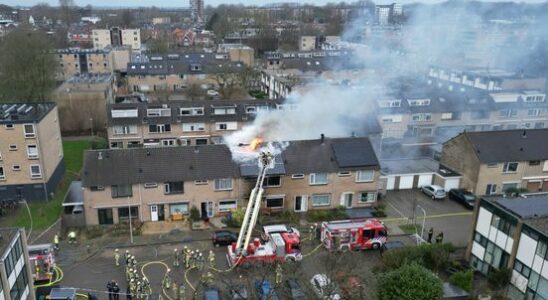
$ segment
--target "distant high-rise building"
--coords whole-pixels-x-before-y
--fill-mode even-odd
[[[191,17],[194,22],[199,23],[203,22],[204,18],[203,11],[204,13],[204,0],[189,0],[190,2]]]
[[[380,25],[387,25],[394,22],[394,17],[401,16],[403,13],[403,8],[401,4],[395,3],[391,3],[393,4],[385,5],[376,5],[375,10],[376,23]]]

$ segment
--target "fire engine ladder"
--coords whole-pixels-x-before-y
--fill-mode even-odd
[[[236,255],[246,255],[246,248],[250,241],[252,232],[257,220],[261,204],[262,195],[264,191],[263,186],[263,182],[270,164],[273,158],[271,154],[267,152],[261,152],[259,158],[259,174],[254,188],[252,189],[241,227],[236,245]]]

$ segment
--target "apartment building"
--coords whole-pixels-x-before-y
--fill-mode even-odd
[[[526,128],[545,128],[548,124],[548,106],[545,93],[539,90],[488,91],[455,84],[440,88],[416,83],[413,90],[400,93],[377,100],[378,119],[383,129],[384,137],[402,138],[407,137],[438,137],[441,142],[465,130],[470,131],[481,131]]]
[[[74,76],[84,74],[98,74],[113,73],[113,58],[111,54],[111,49],[93,49],[71,48],[56,50],[54,54],[58,60],[59,66],[57,77],[60,80],[65,80]]]
[[[116,149],[123,148],[168,146],[189,146],[222,143],[222,137],[242,128],[246,124],[254,119],[257,113],[264,111],[272,111],[286,108],[280,100],[249,100],[227,101],[215,100],[217,101],[171,101],[167,103],[121,103],[108,106],[108,133],[110,148]]]
[[[0,199],[29,200],[42,200],[50,199],[55,191],[64,173],[65,169],[63,158],[63,151],[59,126],[57,106],[53,103],[31,103],[27,104],[0,104]]]
[[[467,249],[466,256],[475,270],[487,275],[495,270],[510,269],[512,275],[506,297],[513,300],[530,299],[548,299],[548,233],[547,229],[548,219],[548,194],[541,194],[518,197],[501,197],[493,196],[481,198],[476,206],[474,213],[473,229]]]
[[[522,89],[529,90],[544,90],[548,79],[541,77],[532,77],[503,70],[487,68],[477,68],[457,69],[438,66],[430,66],[427,77],[430,82],[440,87],[455,84],[460,84],[467,87],[472,87],[489,91],[496,91]]]
[[[141,40],[140,29],[124,29],[117,27],[113,27],[109,29],[93,29],[92,32],[93,43],[93,47],[100,50],[108,47],[127,46],[131,47],[132,51],[140,51],[141,47]]]
[[[214,89],[218,84],[216,75],[220,73],[237,73],[242,72],[245,68],[243,62],[233,62],[229,60],[228,54],[198,53],[188,53],[186,54],[175,54],[152,56],[142,56],[139,61],[128,63],[127,72],[128,89],[131,91],[148,92],[155,92],[166,91],[170,92],[183,91],[192,85],[207,86]]]
[[[85,155],[83,177],[84,207],[87,225],[112,224],[127,221],[129,217],[146,222],[181,218],[187,215],[192,207],[199,209],[203,219],[225,214],[234,209],[244,207],[259,170],[256,161],[237,163],[233,160],[229,148],[224,145],[202,145],[193,147],[171,147],[139,149],[88,151]],[[282,153],[275,156],[275,167],[269,170],[264,183],[265,191],[262,209],[270,211],[289,210],[303,213],[308,210],[333,208],[343,204],[346,208],[365,207],[375,204],[380,186],[379,181],[379,165],[368,138],[322,138],[315,140],[284,142],[285,148]]]
[[[33,287],[33,279],[28,254],[25,230],[21,228],[0,228],[0,252],[1,256],[0,261],[0,299],[11,300],[16,300],[25,299],[32,300],[36,299]]]
[[[521,188],[526,189],[530,192],[548,192],[548,138],[548,129],[532,129],[528,130],[512,130],[477,132],[464,132],[444,143],[441,156],[440,163],[448,168],[462,174],[461,187],[468,189],[478,195],[504,194],[508,189]]]
[[[71,77],[61,84],[53,93],[53,99],[57,103],[60,119],[60,125],[61,131],[71,133],[78,133],[84,131],[96,132],[104,130],[107,123],[107,104],[114,103],[114,95],[116,91],[116,86],[114,80],[114,75],[108,73],[106,74],[85,74]]]

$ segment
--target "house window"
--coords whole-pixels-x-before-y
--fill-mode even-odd
[[[170,213],[171,215],[182,214],[188,214],[189,212],[189,204],[187,203],[179,203],[175,204],[171,204],[170,207]]]
[[[98,214],[98,221],[100,225],[112,225],[113,223],[113,213],[112,208],[102,208],[104,209],[99,209],[97,210]]]
[[[115,135],[119,135],[136,134],[137,132],[137,126],[135,125],[116,125],[118,126],[113,126],[113,134]]]
[[[0,166],[0,180],[3,179],[5,179],[5,174],[4,167],[2,166]]]
[[[183,132],[187,132],[204,131],[205,129],[205,123],[184,123],[183,122],[182,127]]]
[[[5,129],[9,130],[13,130],[14,129],[14,125],[12,124],[6,124],[4,125]]]
[[[487,184],[485,193],[486,195],[490,195],[495,194],[497,189],[497,185],[495,184]]]
[[[413,114],[411,118],[413,122],[414,121],[431,121],[431,114],[429,113],[421,113],[417,114]]]
[[[190,108],[180,108],[180,115],[183,116],[199,116],[204,115],[204,108],[202,107],[194,107]]]
[[[208,180],[196,180],[194,181],[195,185],[206,185],[208,184]]]
[[[534,160],[536,161],[529,161],[529,165],[532,166],[536,166],[540,165],[540,161],[538,160]]]
[[[548,172],[548,160],[546,160],[543,165],[543,172]]]
[[[29,159],[37,159],[39,156],[38,152],[37,145],[27,145],[27,155]]]
[[[328,194],[324,194],[322,195],[312,195],[312,206],[316,207],[317,206],[329,206],[330,204],[330,195]]]
[[[42,177],[40,165],[34,164],[36,165],[30,165],[30,170],[31,178],[40,178]]]
[[[236,114],[236,107],[215,107],[213,111],[213,114],[216,115],[231,115]]]
[[[291,178],[294,179],[302,179],[306,176],[303,174],[292,174]]]
[[[515,109],[504,109],[500,111],[499,116],[503,118],[508,118],[515,117],[517,114],[517,110]]]
[[[237,130],[237,122],[220,122],[216,123],[216,129],[219,130]]]
[[[162,147],[163,146],[175,146],[175,140],[173,139],[168,139],[166,140],[161,140]]]
[[[35,137],[35,133],[34,124],[24,124],[23,129],[24,127],[24,134],[25,138],[31,138]]]
[[[489,168],[495,168],[499,165],[496,163],[488,163],[487,166]]]
[[[356,172],[356,182],[372,182],[374,179],[374,171],[372,170],[361,170]]]
[[[528,116],[539,116],[544,115],[545,111],[545,109],[543,108],[536,108],[534,109],[529,109],[528,112]]]
[[[184,182],[168,182],[164,183],[164,194],[183,194],[184,192]]]
[[[169,108],[150,108],[152,109],[147,109],[147,116],[150,117],[167,117],[171,116],[171,109]]]
[[[122,207],[118,208],[119,222],[128,222],[131,217],[132,220],[138,218],[138,207],[136,206],[131,206],[130,208],[126,207]]]
[[[104,186],[98,185],[96,186],[92,186],[90,187],[90,191],[94,191],[92,192],[98,191],[102,191],[104,190]]]
[[[513,173],[517,172],[518,167],[518,163],[516,162],[506,162],[508,163],[504,163],[503,168],[503,173]]]
[[[215,179],[215,190],[218,191],[228,190],[232,190],[232,178],[223,178],[221,179]]]
[[[237,209],[237,201],[235,200],[227,200],[223,201],[219,201],[218,207],[219,212],[226,212]]]
[[[328,174],[326,173],[311,173],[309,176],[309,181],[310,185],[320,185],[327,184],[328,182]]]
[[[132,195],[132,186],[128,184],[124,185],[115,185],[111,186],[111,194],[112,198],[129,197],[133,196]]]
[[[284,204],[284,197],[282,196],[274,197],[267,197],[266,200],[266,207],[269,208],[283,208]]]
[[[149,133],[158,133],[171,132],[171,125],[169,124],[160,124],[152,125],[153,124],[149,125]]]
[[[351,172],[347,171],[343,171],[345,172],[339,172],[336,174],[340,177],[347,177],[351,176]]]
[[[375,202],[377,197],[377,193],[375,192],[361,192],[360,195],[359,202],[362,203],[371,203]]]
[[[269,176],[264,179],[263,187],[279,187],[281,184],[281,180],[280,176]]]
[[[158,184],[157,186],[157,183],[144,183],[144,188],[147,189],[153,188],[157,188]]]
[[[453,119],[453,113],[442,113],[441,118],[441,120],[449,120]]]
[[[18,149],[16,144],[10,144],[9,146],[9,150],[12,151],[16,151]]]
[[[12,171],[20,171],[21,170],[21,166],[19,165],[13,165],[12,167]]]
[[[426,106],[430,105],[430,99],[423,99],[411,100],[407,99],[409,106]]]
[[[201,139],[196,139],[195,141],[196,145],[207,145],[208,143],[208,139],[204,138],[199,138]]]

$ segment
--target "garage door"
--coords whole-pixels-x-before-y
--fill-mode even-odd
[[[400,176],[399,190],[400,189],[412,189],[413,185],[413,180],[414,176],[412,175],[406,175],[404,176]]]
[[[395,186],[395,176],[388,176],[387,179],[387,184],[386,189],[389,190],[394,190]]]
[[[459,188],[460,184],[460,178],[447,178],[445,181],[444,189],[445,191],[449,191],[450,189],[454,189]]]
[[[419,188],[425,185],[433,184],[432,183],[432,174],[427,174],[429,175],[420,175],[419,178],[417,187]]]

